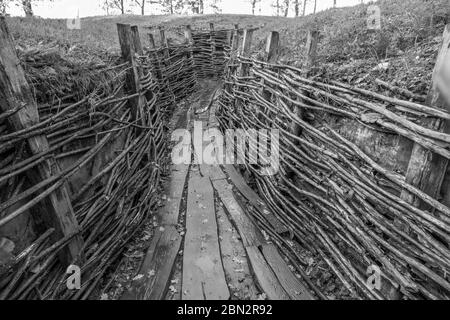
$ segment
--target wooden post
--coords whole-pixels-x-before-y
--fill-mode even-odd
[[[306,56],[306,61],[303,73],[304,78],[308,76],[315,63],[319,36],[319,32],[315,31],[309,30],[307,35],[306,52],[307,58]],[[298,137],[301,133],[302,129],[297,123],[293,122],[291,126],[291,132]],[[295,114],[302,118],[303,118],[303,114],[302,109],[297,106],[294,106],[294,110]],[[301,92],[304,94],[306,92]]]
[[[243,43],[241,51],[241,56],[246,57],[250,54],[251,46],[253,35],[254,29],[245,29],[244,34]],[[242,77],[248,75],[248,65],[245,63],[241,63],[239,75]]]
[[[143,49],[140,38],[138,26],[132,26],[131,28],[133,44],[134,44],[135,52],[139,55],[143,55]]]
[[[156,48],[153,34],[152,33],[148,33],[149,43],[149,47],[150,49],[154,49]]]
[[[17,56],[15,46],[9,33],[4,17],[0,17],[0,108],[4,113],[23,105],[9,120],[11,127],[18,131],[34,126],[40,122],[37,106],[31,89],[26,80],[24,71]],[[65,185],[63,185],[42,201],[44,208],[40,212],[49,226],[56,229],[52,240],[56,241],[63,237],[70,236],[79,232],[79,227]],[[29,171],[30,179],[36,183],[46,180],[59,174],[59,167],[54,158],[50,157],[42,163],[34,170]],[[81,250],[83,246],[83,241],[81,235],[75,235],[60,256],[62,262],[66,265],[83,259]],[[48,151],[49,144],[45,135],[36,135],[27,139],[28,146],[32,154],[39,154]]]
[[[216,46],[215,41],[214,24],[212,23],[209,24],[210,28],[210,33],[211,51],[211,62],[213,73],[212,72],[212,77],[216,77],[218,73],[216,71]]]
[[[414,145],[406,175],[406,182],[420,189],[433,198],[438,198],[439,193],[447,170],[448,163],[448,159],[433,153],[429,150],[417,144]],[[444,64],[445,59],[449,59],[450,33],[450,25],[447,25],[444,31],[443,43],[439,53],[433,74],[432,85],[427,98],[427,105],[434,107],[443,108],[448,110],[450,106],[445,101],[437,88],[437,80],[440,70]],[[444,121],[436,119],[424,119],[421,124],[428,128],[446,133],[450,133],[450,125],[449,121]],[[407,191],[403,190],[401,194],[401,198],[409,203],[422,208],[427,209],[419,200]]]
[[[236,52],[238,48],[239,44],[239,25],[237,24],[236,23],[234,27],[235,29],[233,34],[232,43],[232,52]]]
[[[167,60],[168,59],[170,55],[169,52],[169,48],[168,41],[165,34],[165,30],[164,27],[160,26],[159,25],[160,37],[161,45],[164,49],[164,56]]]
[[[188,44],[189,48],[189,53],[188,58],[191,62],[192,71],[194,75],[198,82],[198,78],[197,73],[195,68],[195,64],[193,48],[194,42],[192,34],[192,30],[190,25],[186,25],[185,28],[184,32],[185,38]]]
[[[129,62],[132,68],[126,72],[126,77],[125,89],[128,94],[134,94],[139,92],[139,74],[135,57],[135,51],[132,34],[132,30],[130,24],[117,24],[119,40],[122,54],[122,59]],[[137,119],[138,115],[139,105],[139,97],[128,100],[128,105],[131,111],[133,121]]]

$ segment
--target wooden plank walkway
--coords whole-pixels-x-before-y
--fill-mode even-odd
[[[276,247],[265,239],[262,233],[251,219],[246,210],[246,205],[250,205],[260,211],[277,233],[283,235],[287,230],[279,220],[270,211],[255,191],[251,189],[233,166],[227,165],[223,171],[220,165],[195,164],[189,165],[173,165],[167,189],[167,201],[157,216],[158,226],[138,275],[133,280],[123,299],[142,299],[157,300],[165,298],[171,281],[175,263],[178,254],[183,253],[181,273],[181,294],[176,296],[183,300],[215,300],[267,298],[274,300],[309,300],[314,299],[307,288],[290,269]],[[213,82],[206,82],[183,119],[174,121],[175,125],[190,128],[192,137],[193,120],[202,122],[204,129],[217,127],[217,121],[215,117],[215,104],[210,102],[218,85]],[[180,220],[180,213],[186,208],[185,221]],[[189,116],[197,110],[203,111],[196,113],[192,120]],[[235,191],[241,195],[238,202]],[[183,196],[187,185],[187,198]],[[185,232],[181,232],[183,221]],[[200,155],[193,155],[197,160]],[[200,142],[204,147],[206,142]]]

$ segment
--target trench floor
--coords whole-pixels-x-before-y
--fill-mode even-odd
[[[314,299],[305,284],[296,276],[270,239],[257,228],[245,208],[252,203],[264,206],[258,196],[248,185],[233,165],[213,165],[199,164],[200,152],[192,145],[200,143],[206,150],[206,145],[194,137],[194,123],[201,124],[203,130],[217,128],[218,124],[215,115],[217,104],[213,101],[220,91],[220,83],[213,81],[204,81],[182,109],[178,110],[171,124],[171,130],[184,129],[189,133],[180,136],[181,143],[177,147],[192,148],[191,164],[172,164],[169,177],[163,198],[164,202],[155,219],[155,231],[138,273],[122,296],[122,299],[145,300],[265,300]],[[284,227],[277,225],[274,217],[274,229]],[[263,210],[269,217],[271,213],[267,210]]]

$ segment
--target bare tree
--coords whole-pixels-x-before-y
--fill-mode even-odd
[[[262,0],[250,0],[250,1],[252,8],[252,15],[256,15],[255,14],[256,5]]]
[[[22,0],[22,6],[26,17],[33,17],[34,15],[32,7],[32,0]]]
[[[275,0],[273,4],[272,3],[272,8],[273,6],[276,10],[276,15],[279,16],[280,14],[281,5],[280,4],[280,0]]]
[[[303,11],[302,15],[305,16],[306,14],[306,8],[307,0],[303,0]]]
[[[314,0],[314,15],[316,13],[317,5],[317,0]]]
[[[8,0],[0,0],[0,15],[6,15],[7,1]]]
[[[125,1],[123,0],[105,0],[103,7],[109,14],[109,10],[112,9],[116,9],[120,11],[122,13],[120,14],[125,14]]]
[[[294,7],[295,17],[298,17],[299,15],[299,11],[300,1],[298,0],[294,0]]]
[[[158,4],[159,2],[160,1],[150,0],[133,0],[136,5],[140,8],[141,14],[141,15],[145,15],[145,12],[146,4]]]
[[[287,17],[289,12],[290,0],[284,0],[283,3],[284,17]]]

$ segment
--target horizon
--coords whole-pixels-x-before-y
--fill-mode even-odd
[[[100,16],[116,16],[121,14],[117,10],[113,10],[107,14],[106,10],[101,7],[102,0],[45,0],[33,3],[33,8],[35,16],[43,18],[54,19],[61,19],[74,18],[79,14],[80,18],[84,18]],[[221,10],[220,14],[231,14],[252,15],[250,0],[223,0],[218,2],[218,6]],[[277,16],[276,11],[271,5],[274,1],[272,0],[263,0],[256,6],[255,15],[260,16]],[[162,11],[161,5],[147,5],[144,15],[168,15]],[[334,0],[317,0],[317,12],[323,11],[333,7]],[[8,6],[7,13],[13,16],[25,16],[21,6],[17,4]],[[337,0],[337,7],[346,7],[359,5],[362,0]],[[140,8],[135,5],[130,4],[127,8],[126,14],[133,15],[140,15]],[[314,2],[310,1],[306,7],[306,15],[313,13],[314,9]],[[210,6],[205,6],[205,14],[216,14]],[[293,7],[291,4],[288,17],[293,17],[295,16]],[[364,0],[364,4],[371,1]],[[191,14],[183,13],[182,15],[193,15]]]

